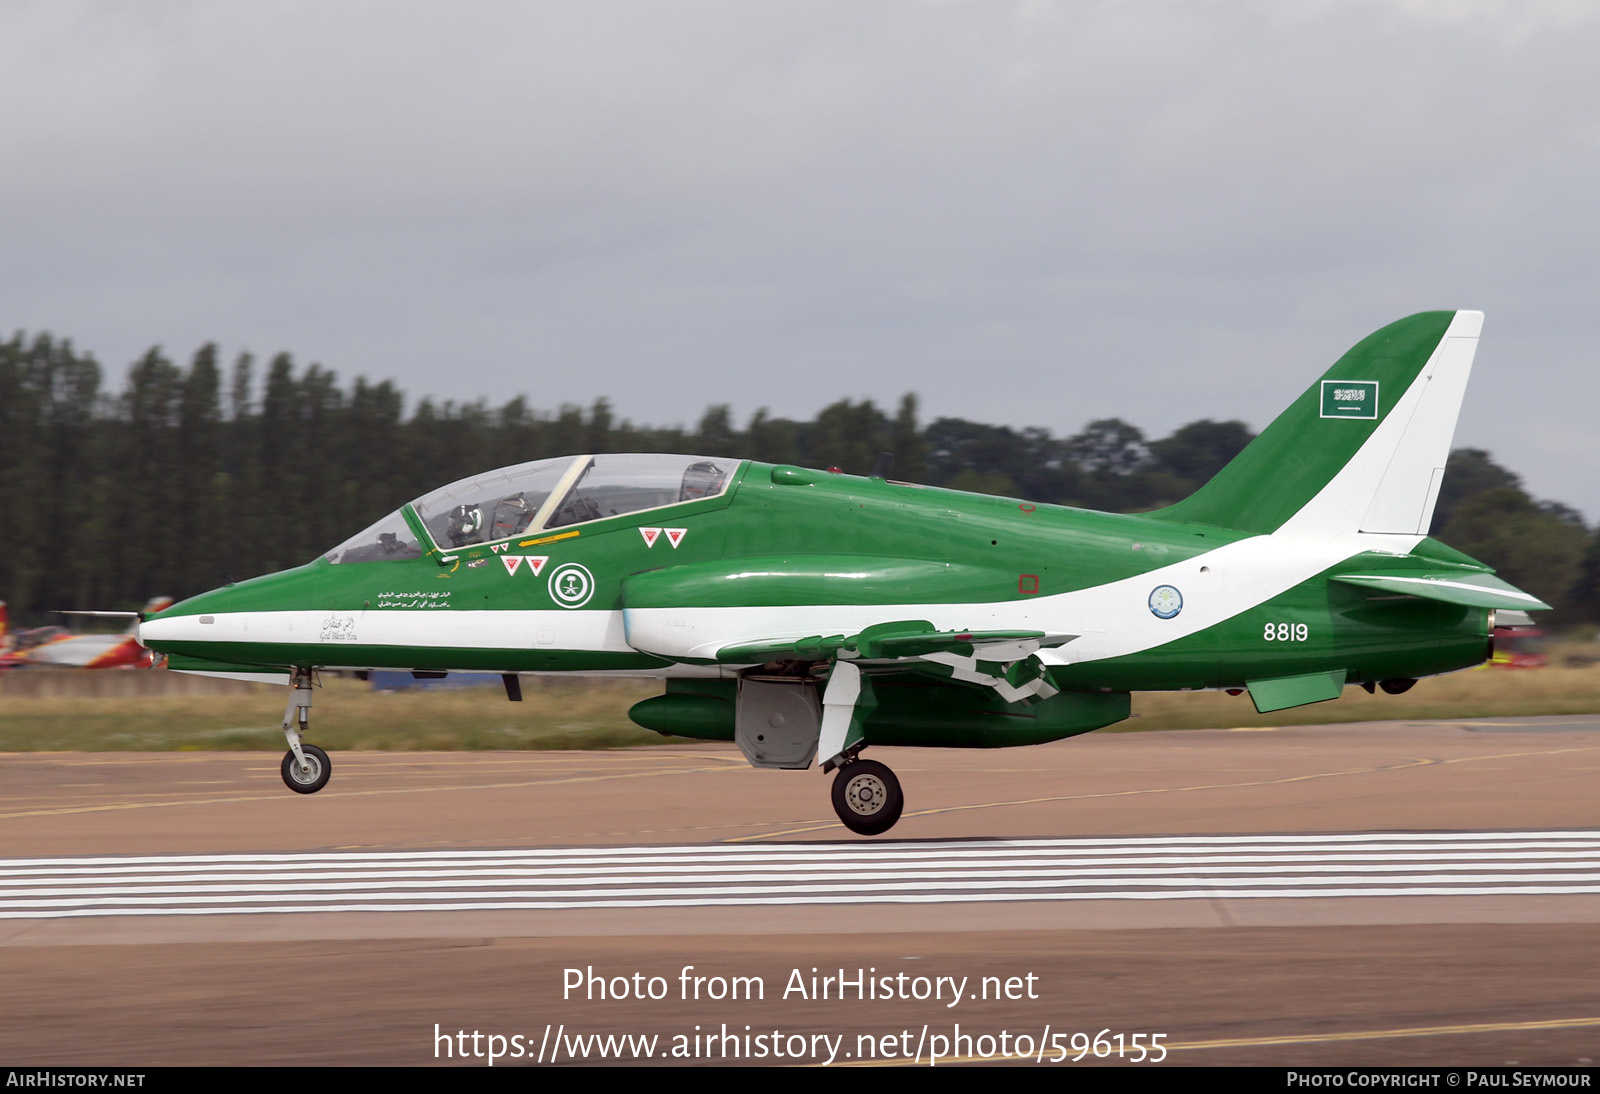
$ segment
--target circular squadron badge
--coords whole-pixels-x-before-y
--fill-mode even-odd
[[[1162,585],[1155,588],[1149,596],[1148,603],[1151,612],[1157,617],[1163,619],[1171,619],[1179,614],[1183,606],[1183,599],[1179,590],[1171,585]]]

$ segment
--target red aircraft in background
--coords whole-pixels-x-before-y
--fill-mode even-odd
[[[122,612],[63,612],[129,619],[129,624],[123,632],[111,634],[73,634],[60,627],[45,627],[16,632],[10,632],[4,603],[0,601],[0,669],[44,666],[82,668],[146,668],[151,666],[152,653],[137,642],[138,615],[158,612],[174,603],[171,597],[156,597],[147,602],[142,613]]]

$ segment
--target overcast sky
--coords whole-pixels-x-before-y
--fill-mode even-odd
[[[342,377],[394,378],[410,396],[500,401],[524,393],[540,408],[605,396],[635,422],[692,424],[710,402],[804,418],[838,398],[921,396],[925,421],[943,414],[1072,434],[1092,418],[1122,416],[1156,437],[1198,417],[1241,418],[1259,429],[1356,339],[1420,309],[1479,308],[1488,316],[1456,443],[1488,448],[1539,494],[1600,517],[1597,339],[1600,249],[1600,4],[1552,0],[1177,0],[1173,2],[713,3],[87,2],[10,0],[0,7],[0,310],[4,330],[50,331],[97,355],[118,386],[129,362],[153,344],[184,361],[201,343],[319,362]]]

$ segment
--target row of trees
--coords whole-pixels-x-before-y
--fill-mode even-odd
[[[224,582],[305,562],[407,500],[454,478],[496,466],[575,452],[681,451],[867,472],[882,451],[895,453],[894,477],[940,486],[1113,511],[1143,511],[1183,499],[1231,459],[1254,435],[1242,422],[1196,421],[1156,440],[1120,419],[1096,420],[1072,437],[944,417],[922,427],[915,396],[907,394],[892,414],[869,401],[833,403],[808,422],[778,418],[761,409],[740,429],[727,405],[710,406],[693,429],[636,425],[616,418],[607,400],[542,412],[519,397],[501,406],[422,399],[408,415],[403,394],[388,381],[341,386],[333,372],[279,354],[262,364],[247,353],[225,364],[214,345],[204,346],[182,367],[154,348],[134,363],[120,392],[109,390],[95,358],[46,333],[0,343],[0,506],[10,539],[0,558],[0,593],[17,617],[39,621],[54,608],[135,607],[152,594],[189,595]],[[1563,622],[1600,622],[1600,541],[1577,512],[1558,503],[1536,501],[1484,451],[1463,449],[1452,454],[1435,520],[1435,534],[1557,606]]]

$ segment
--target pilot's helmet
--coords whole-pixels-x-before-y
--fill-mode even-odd
[[[481,508],[471,505],[458,505],[449,512],[447,527],[447,532],[454,546],[460,546],[473,541],[469,539],[481,529],[483,520]]]
[[[685,501],[716,496],[722,492],[726,478],[725,472],[713,461],[701,461],[690,465],[685,471],[681,483],[679,501]]]

